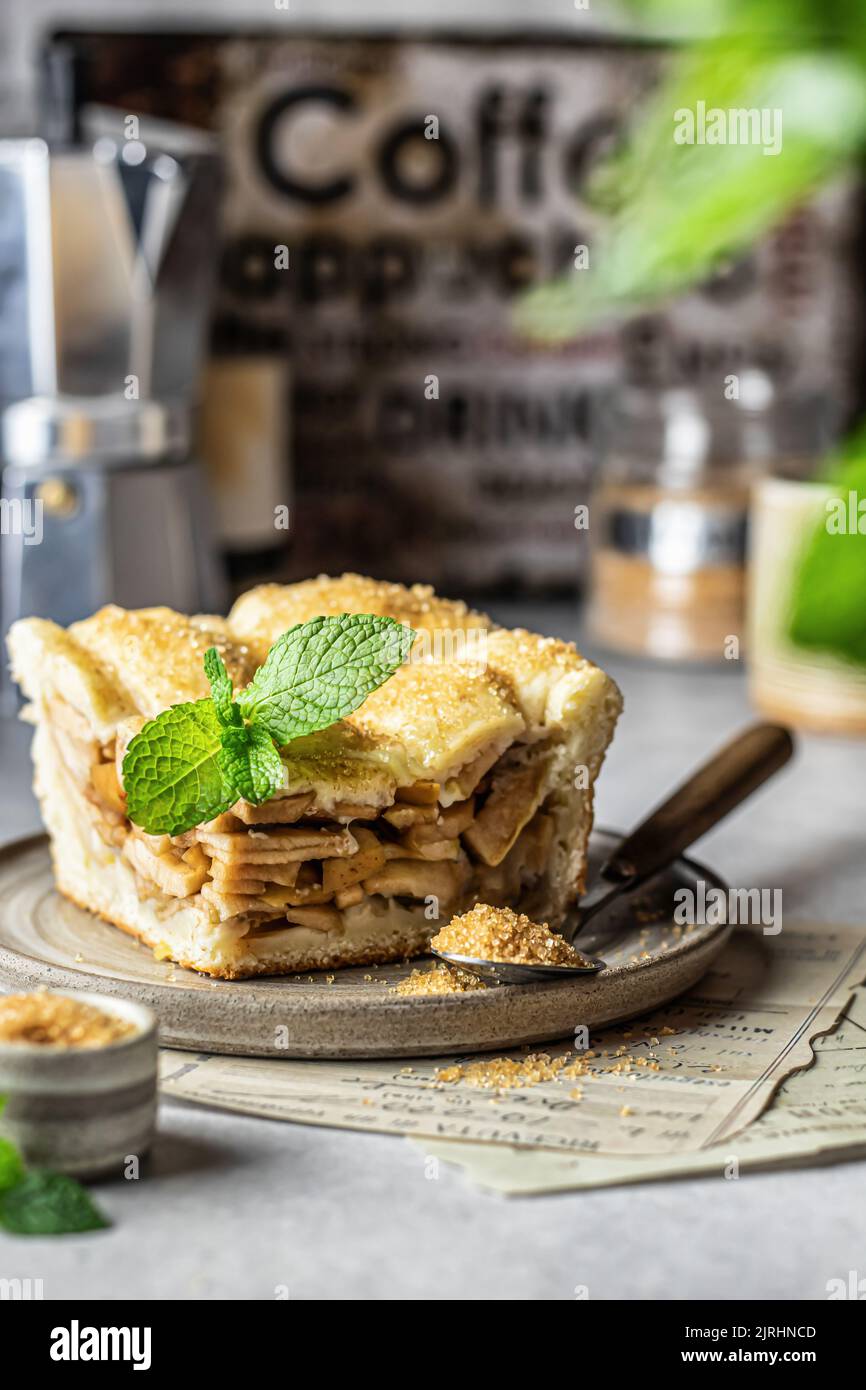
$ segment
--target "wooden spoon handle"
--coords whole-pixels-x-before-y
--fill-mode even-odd
[[[668,865],[788,762],[794,750],[792,735],[785,727],[769,723],[759,723],[737,736],[702,766],[624,840],[602,868],[601,875],[605,880],[638,884]]]

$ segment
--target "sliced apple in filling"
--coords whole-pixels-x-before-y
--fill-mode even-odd
[[[310,808],[314,800],[314,794],[311,792],[292,796],[276,798],[256,807],[245,801],[239,801],[232,809],[232,813],[246,826],[287,824],[299,820]]]
[[[409,786],[398,788],[396,792],[396,801],[416,805],[434,805],[438,802],[441,788],[439,782],[417,782]]]
[[[442,862],[426,862],[409,859],[397,859],[390,861],[380,870],[364,880],[364,888],[369,893],[392,897],[406,896],[421,899],[431,895],[447,903],[459,892],[465,876],[459,865]]]
[[[211,853],[230,863],[267,863],[272,855],[274,862],[286,863],[295,860],[323,859],[335,856],[352,855],[357,848],[357,841],[351,832],[342,828],[336,831],[309,827],[283,830],[261,831],[248,830],[237,833],[221,834],[202,829],[198,833],[198,839]]]
[[[170,851],[155,853],[139,836],[129,835],[124,843],[123,854],[137,871],[172,897],[183,898],[199,891],[205,881],[207,866],[198,866],[188,863]]]
[[[286,912],[286,918],[289,923],[310,928],[322,932],[339,932],[342,928],[342,921],[339,910],[329,905],[300,907],[296,906],[289,907]]]
[[[90,771],[90,780],[99,800],[110,809],[122,815],[125,814],[125,798],[117,776],[116,768],[113,762],[106,762],[93,765]]]
[[[350,857],[329,859],[323,864],[322,875],[323,888],[338,894],[359,883],[384,866],[386,859],[385,849],[372,831],[360,828],[354,832],[358,845],[358,851]]]
[[[537,759],[532,762],[503,770],[495,778],[491,792],[471,826],[464,833],[464,840],[485,864],[495,866],[503,861],[524,827],[532,819],[541,801],[546,770],[543,761]]]

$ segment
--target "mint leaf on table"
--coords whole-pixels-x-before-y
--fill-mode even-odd
[[[86,1190],[71,1177],[41,1169],[26,1171],[19,1151],[10,1140],[0,1137],[0,1228],[12,1234],[46,1235],[82,1232],[105,1228],[109,1224],[95,1206]],[[0,1114],[4,1108],[8,1097],[0,1095]]]
[[[0,1137],[0,1193],[18,1184],[24,1176],[24,1166],[19,1152],[10,1140]]]
[[[249,686],[238,697],[239,708],[252,725],[264,728],[279,745],[334,724],[360,706],[370,693],[382,685],[407,658],[415,635],[412,629],[390,618],[364,614],[345,614],[334,617],[318,617],[289,629],[273,645],[263,666],[257,672]]]
[[[127,813],[130,819],[149,833],[174,835],[210,819],[228,809],[237,798],[226,785],[220,767],[223,728],[212,700],[206,699],[174,706],[146,724],[130,742],[123,761],[123,781],[127,796]]]
[[[109,1224],[96,1207],[86,1190],[70,1176],[33,1168],[16,1185],[0,1193],[0,1226],[11,1234],[28,1235],[48,1235],[86,1232],[105,1228]]]

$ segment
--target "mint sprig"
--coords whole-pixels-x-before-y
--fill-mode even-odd
[[[206,651],[203,661],[205,672],[211,688],[211,697],[218,720],[225,728],[241,726],[243,722],[238,706],[234,701],[231,680],[221,656],[216,648],[211,648]]]
[[[279,744],[330,726],[357,708],[407,658],[414,636],[413,630],[383,616],[344,614],[338,617],[320,617],[287,630],[272,646],[265,662],[237,700],[243,714],[253,723],[265,728]]]
[[[284,783],[285,777],[281,759],[270,735],[264,729],[245,724],[240,708],[233,698],[231,680],[216,647],[205,652],[204,663],[205,671],[211,686],[211,697],[221,729],[217,764],[232,804],[241,797],[257,805],[267,799]]]
[[[24,1168],[19,1152],[9,1139],[0,1137],[0,1193],[14,1186],[24,1178]]]
[[[147,723],[129,743],[122,769],[129,818],[149,833],[177,835],[216,816],[241,799],[260,805],[285,784],[286,775],[278,750],[298,737],[326,728],[351,713],[406,660],[416,633],[387,616],[344,614],[334,617],[319,617],[295,626],[278,638],[249,685],[235,697],[228,673],[216,647],[208,650],[203,660],[212,696],[195,702],[174,706]]]
[[[106,1228],[108,1223],[93,1202],[86,1189],[70,1176],[41,1169],[27,1171],[19,1182],[0,1193],[0,1227],[14,1235],[47,1235],[81,1233]]]
[[[127,797],[127,814],[132,821],[152,834],[173,834],[212,818],[229,807],[236,799],[224,778],[221,765],[224,729],[211,699],[206,699],[174,706],[146,724],[130,742],[123,763],[123,779]]]
[[[40,1169],[27,1170],[18,1149],[9,1139],[0,1137],[0,1228],[12,1234],[27,1234],[44,1235],[74,1233],[105,1228],[108,1223],[95,1206],[86,1190],[71,1177]],[[7,1099],[0,1095],[0,1113]]]
[[[224,729],[220,765],[223,777],[232,794],[231,804],[241,798],[259,805],[273,795],[285,782],[285,773],[280,756],[271,737],[264,729],[248,725]]]

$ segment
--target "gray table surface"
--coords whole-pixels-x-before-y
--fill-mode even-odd
[[[866,1271],[866,1169],[858,1162],[743,1176],[736,1182],[707,1178],[534,1198],[505,1198],[476,1189],[445,1165],[437,1182],[425,1179],[423,1150],[398,1138],[296,1126],[164,1102],[157,1150],[139,1182],[100,1184],[98,1198],[115,1223],[108,1232],[84,1238],[0,1239],[0,1277],[42,1277],[46,1298],[270,1300],[281,1285],[296,1299],[572,1299],[576,1285],[588,1285],[590,1299],[823,1299],[828,1279]],[[786,917],[862,923],[866,878],[863,830],[866,742],[803,737],[796,763],[700,845],[699,854],[736,885],[782,888]],[[626,828],[691,766],[752,716],[739,663],[689,672],[608,658],[604,663],[621,683],[627,706],[598,788],[598,823]],[[28,834],[40,821],[29,787],[26,728],[0,725],[0,840]],[[567,607],[500,608],[497,617],[572,637],[576,619]]]

